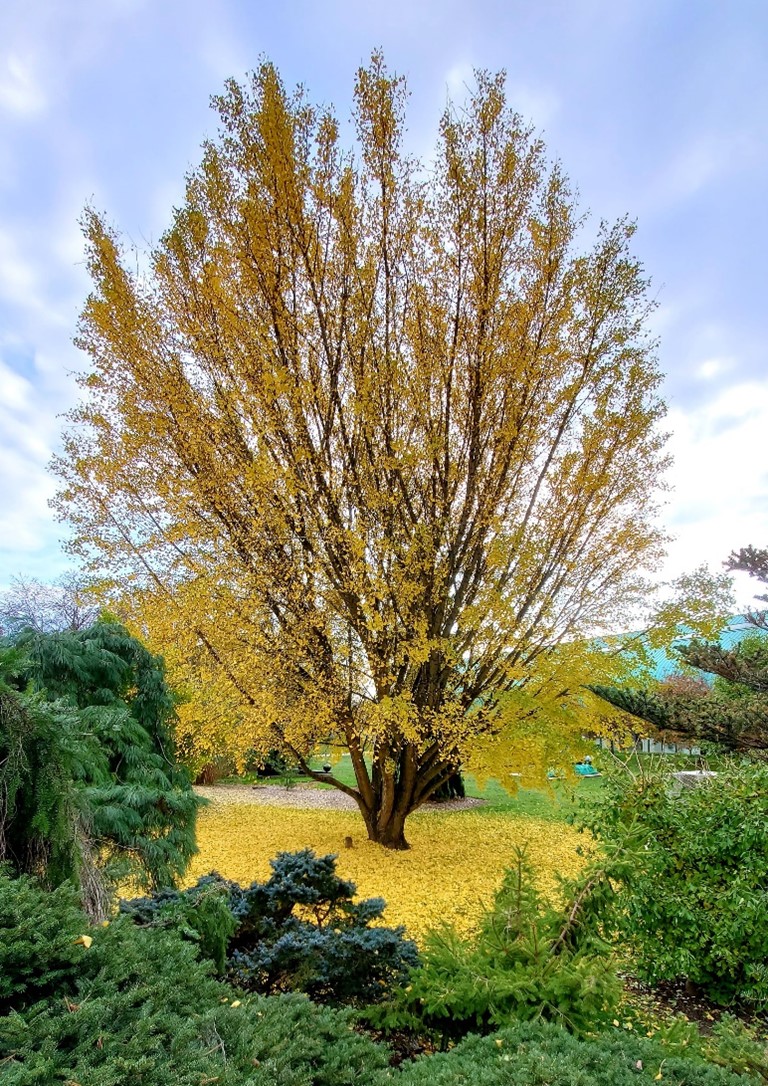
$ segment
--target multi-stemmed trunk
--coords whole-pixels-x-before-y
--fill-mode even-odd
[[[425,802],[447,780],[455,773],[456,767],[439,757],[436,746],[423,753],[413,744],[403,743],[395,756],[389,744],[375,749],[369,768],[358,742],[349,740],[349,748],[357,784],[356,788],[347,785],[329,773],[322,773],[311,769],[304,759],[299,759],[303,770],[313,779],[331,784],[355,800],[360,811],[369,840],[394,850],[404,850],[410,847],[405,836],[405,826],[407,817]]]

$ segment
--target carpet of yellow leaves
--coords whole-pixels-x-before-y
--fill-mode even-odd
[[[269,860],[279,852],[311,848],[319,855],[338,854],[337,873],[355,883],[360,897],[383,897],[387,903],[385,922],[404,925],[417,940],[430,927],[444,920],[469,933],[483,907],[491,900],[516,845],[528,844],[528,855],[537,872],[540,889],[551,895],[556,889],[556,874],[575,875],[584,862],[577,849],[585,844],[584,838],[566,824],[471,811],[416,813],[409,818],[405,831],[412,848],[406,852],[393,852],[367,841],[359,816],[352,812],[296,809],[255,805],[214,805],[200,812],[198,824],[199,853],[194,859],[186,880],[188,884],[212,870],[245,885],[270,876]],[[353,848],[345,848],[345,836],[353,838]]]

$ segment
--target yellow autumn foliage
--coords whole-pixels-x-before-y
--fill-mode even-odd
[[[85,212],[86,262],[93,284],[80,321],[77,343],[91,358],[55,467],[62,484],[54,505],[73,528],[71,550],[82,558],[133,631],[167,658],[171,680],[185,688],[176,739],[193,766],[224,751],[241,767],[251,755],[281,749],[308,774],[355,796],[369,836],[395,849],[404,842],[406,819],[462,765],[484,776],[498,775],[500,762],[524,775],[568,758],[564,745],[600,724],[583,684],[619,682],[634,666],[621,645],[604,652],[591,643],[596,632],[621,629],[633,613],[649,623],[649,578],[659,567],[666,538],[654,519],[666,461],[661,378],[647,324],[653,304],[627,220],[603,224],[587,239],[574,188],[506,100],[504,76],[479,71],[464,103],[445,107],[433,155],[419,163],[406,154],[406,86],[376,52],[354,82],[354,141],[348,146],[333,111],[287,91],[275,67],[264,61],[244,86],[231,80],[216,104],[222,129],[187,179],[184,199],[140,274],[104,215]],[[356,787],[310,769],[310,755],[324,745],[341,744],[352,758]],[[507,733],[513,760],[492,744]]]
[[[391,851],[367,840],[356,812],[215,803],[200,813],[198,828],[199,851],[187,875],[188,885],[212,870],[243,884],[269,877],[269,862],[278,852],[312,848],[317,855],[338,854],[337,873],[355,882],[359,897],[383,897],[387,904],[384,917],[387,924],[403,924],[417,941],[430,927],[447,920],[463,933],[471,931],[483,907],[490,902],[517,845],[526,845],[542,891],[553,896],[557,890],[557,875],[574,876],[584,862],[578,850],[585,845],[584,837],[568,826],[543,820],[469,810],[458,812],[417,812],[408,820],[410,851]],[[353,848],[345,848],[346,836],[353,838]]]

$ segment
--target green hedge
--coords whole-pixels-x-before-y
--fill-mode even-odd
[[[583,822],[609,850],[627,848],[634,857],[619,885],[607,925],[613,927],[614,938],[633,953],[633,970],[651,984],[683,976],[698,985],[709,998],[724,1005],[739,1000],[761,1010],[768,1008],[768,783],[768,765],[729,765],[719,770],[717,777],[691,789],[682,789],[670,776],[631,776],[627,773],[607,774],[601,796],[583,812]]]

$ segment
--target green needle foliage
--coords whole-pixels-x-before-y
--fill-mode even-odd
[[[627,689],[595,684],[587,686],[596,695],[613,706],[652,725],[657,730],[698,742],[708,743],[728,752],[740,752],[763,758],[768,754],[768,610],[752,610],[746,617],[751,633],[731,650],[696,638],[674,648],[683,664],[715,678],[711,691],[702,683],[680,681],[683,676],[675,676],[652,689]],[[731,555],[725,564],[729,570],[746,572],[764,585],[768,585],[768,550],[747,547]],[[755,596],[762,603],[768,602],[768,595]]]
[[[703,1046],[690,1023],[678,1024],[662,1039],[642,1037],[621,1027],[579,1039],[555,1023],[519,1022],[486,1037],[469,1036],[448,1053],[423,1057],[396,1070],[389,1066],[390,1050],[357,1032],[350,1013],[319,1007],[302,995],[265,996],[240,993],[211,976],[212,964],[198,959],[198,947],[173,930],[139,926],[125,915],[106,926],[91,926],[77,906],[75,889],[67,886],[49,894],[28,876],[12,879],[0,874],[0,1080],[4,1086],[45,1086],[56,1083],[85,1086],[319,1086],[647,1086],[747,1086],[757,1080],[732,1074],[733,1070],[765,1073],[765,1056],[754,1036],[732,1022]]]
[[[273,874],[265,883],[254,882],[246,889],[213,873],[185,891],[164,890],[150,897],[121,902],[121,911],[131,916],[138,924],[175,929],[198,944],[201,956],[210,957],[221,974],[228,968],[230,979],[246,990],[267,994],[298,991],[308,994],[314,1001],[358,1006],[383,1000],[395,985],[402,982],[418,959],[415,943],[406,938],[403,927],[387,928],[380,923],[385,905],[381,898],[354,902],[355,884],[336,875],[336,856],[317,857],[308,849],[293,853],[280,853],[271,863]]]
[[[52,634],[22,633],[0,659],[0,859],[9,862],[13,870],[35,874],[51,887],[69,879],[79,882],[92,915],[104,915],[109,885],[129,877],[148,888],[171,884],[185,869],[195,849],[195,815],[199,804],[185,770],[174,763],[171,730],[174,708],[173,695],[165,681],[162,660],[153,656],[117,622],[101,621],[86,630]]]
[[[533,872],[522,849],[518,853],[475,939],[462,939],[448,925],[428,935],[420,966],[412,972],[409,985],[397,993],[394,1002],[370,1016],[386,1028],[408,1026],[437,1032],[444,1044],[472,1032],[484,1033],[514,1021],[542,1019],[556,1021],[579,1034],[595,1028],[614,1015],[621,991],[608,944],[601,937],[601,918],[613,893],[610,879],[623,869],[621,860],[590,868],[578,881],[563,883],[563,904],[557,908],[544,902],[535,886]]]
[[[302,996],[236,998],[235,990],[212,978],[210,964],[198,960],[196,948],[173,931],[141,928],[124,916],[105,927],[91,927],[75,905],[74,892],[65,888],[51,896],[29,879],[0,877],[0,986],[5,984],[5,967],[10,965],[11,987],[17,990],[12,1009],[0,999],[0,1080],[4,1086],[35,1086],[67,1082],[84,1086],[207,1086],[353,1086],[358,1083],[385,1086],[388,1050],[353,1032],[348,1015],[315,1006]],[[18,934],[7,921],[22,923]],[[19,906],[27,911],[25,924]]]
[[[398,1086],[658,1086],[747,1086],[754,1081],[707,1063],[702,1055],[671,1053],[658,1041],[617,1030],[580,1040],[554,1023],[520,1023],[504,1029],[490,1037],[469,1037],[448,1053],[439,1053],[404,1067],[398,1078]]]

